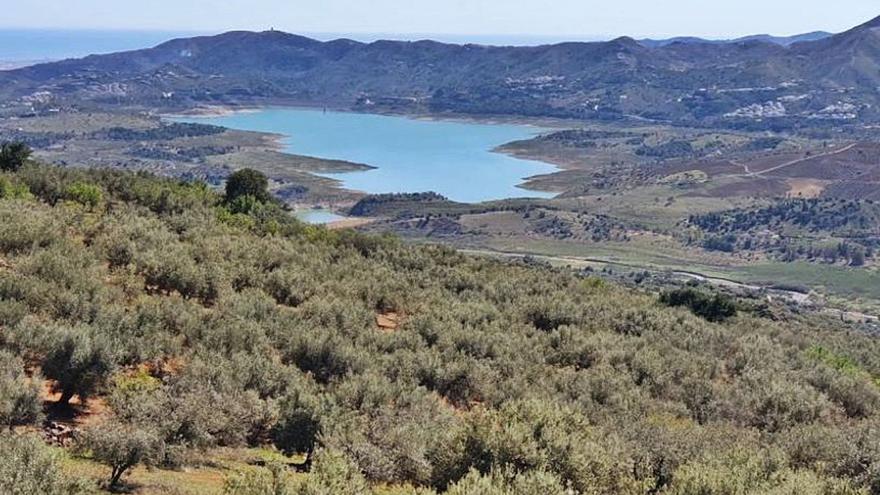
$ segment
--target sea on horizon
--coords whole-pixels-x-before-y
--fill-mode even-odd
[[[33,63],[83,57],[94,54],[104,54],[152,47],[174,38],[195,36],[203,33],[175,31],[90,30],[38,29],[8,29],[0,28],[0,63],[11,66]]]

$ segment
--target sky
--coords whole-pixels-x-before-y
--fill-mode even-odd
[[[54,28],[77,29],[156,30],[186,32],[217,32],[235,29],[265,30],[270,28],[299,33],[333,33],[368,39],[372,34],[394,35],[403,38],[429,34],[441,39],[467,40],[470,35],[476,40],[486,37],[534,39],[606,39],[622,35],[637,37],[663,37],[683,35],[723,38],[765,33],[786,35],[818,30],[840,32],[880,15],[880,3],[876,0],[453,0],[34,0],[17,1],[4,1],[0,28]]]

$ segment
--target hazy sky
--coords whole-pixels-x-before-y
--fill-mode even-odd
[[[599,38],[626,34],[637,37],[683,35],[726,37],[760,33],[791,34],[816,30],[841,31],[880,15],[880,3],[876,0],[492,0],[116,0],[4,0],[0,26],[7,28],[43,27],[118,29],[153,29],[214,32],[235,29],[263,30],[269,27],[299,33],[342,33],[527,35],[560,38]]]

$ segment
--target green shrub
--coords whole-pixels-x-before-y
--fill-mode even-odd
[[[15,172],[22,168],[31,156],[32,152],[29,146],[22,142],[4,142],[0,147],[0,171],[11,172]]]
[[[224,484],[224,495],[296,495],[298,491],[294,477],[287,467],[279,464],[270,464],[267,469],[256,470],[235,474],[227,477]]]
[[[67,187],[65,194],[66,199],[80,204],[87,207],[94,208],[100,205],[103,201],[103,193],[98,185],[82,182],[75,182]]]
[[[16,201],[0,201],[0,252],[16,254],[21,253],[37,248],[43,248],[59,240],[59,231],[65,225],[65,218],[61,215],[54,213],[41,205]]]
[[[706,319],[715,322],[722,321],[735,315],[737,311],[735,303],[732,299],[719,293],[713,295],[691,288],[684,288],[663,292],[660,297],[661,303],[669,306],[676,307],[683,306],[689,308],[693,313]]]
[[[670,489],[665,492],[671,495],[737,495],[794,493],[810,495],[855,495],[861,492],[845,481],[834,479],[824,479],[809,471],[794,471],[787,467],[785,459],[779,451],[767,451],[755,453],[739,449],[709,455],[706,459],[695,461],[684,465],[676,471]]]
[[[261,208],[262,204],[255,196],[248,194],[246,195],[238,196],[227,203],[228,211],[235,215],[251,215],[257,212]]]
[[[48,447],[38,437],[4,432],[0,434],[0,493],[7,495],[83,495],[94,492],[88,483],[61,471],[59,455]]]
[[[296,491],[296,495],[328,495],[342,493],[353,495],[369,495],[371,491],[365,479],[351,460],[343,454],[337,451],[327,450],[321,450],[316,454],[311,473],[304,482]]]
[[[454,484],[444,493],[448,495],[470,495],[474,494],[487,495],[531,495],[535,494],[550,495],[568,495],[575,492],[563,484],[555,475],[542,471],[534,471],[517,474],[512,468],[496,470],[486,476],[475,470],[470,471],[467,476]]]
[[[21,359],[5,351],[0,351],[0,424],[11,428],[18,425],[32,425],[37,423],[42,415],[42,403],[40,395],[40,376],[27,377],[24,372],[24,365]]]
[[[305,390],[299,390],[294,388],[283,401],[280,408],[281,414],[272,434],[276,445],[287,454],[295,454],[310,453],[314,450],[318,440],[318,436],[321,431],[320,414],[320,399]]]
[[[27,186],[23,184],[13,182],[7,177],[0,176],[0,199],[30,199],[32,196]]]

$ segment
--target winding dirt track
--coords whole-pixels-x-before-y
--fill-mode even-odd
[[[757,177],[811,160],[840,154],[850,150],[855,147],[858,143],[852,143],[841,148],[821,154],[795,159],[762,171],[752,171],[747,164],[732,160],[731,161],[732,164],[743,167],[745,173],[737,176],[740,177]]]

